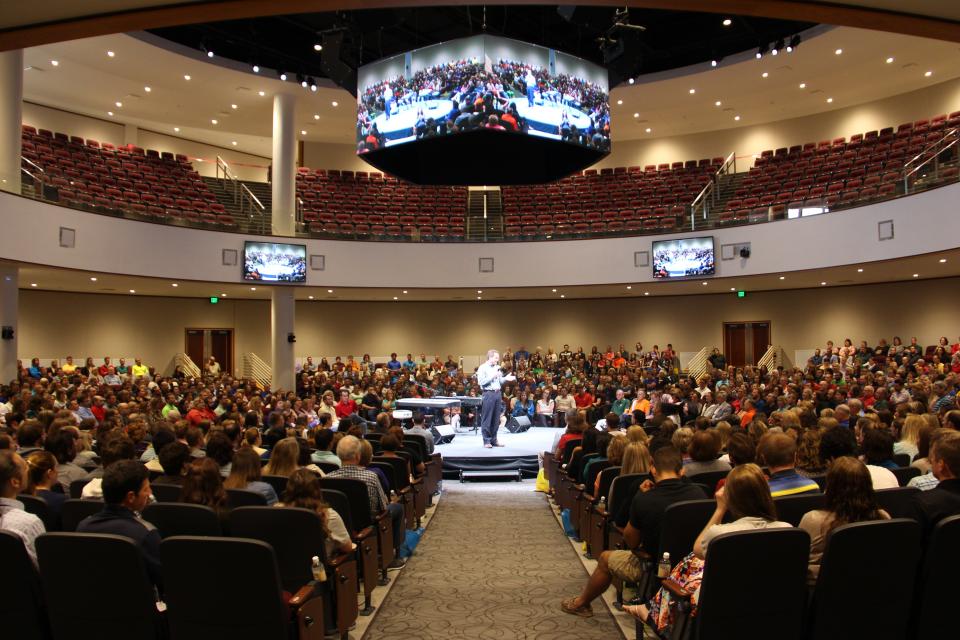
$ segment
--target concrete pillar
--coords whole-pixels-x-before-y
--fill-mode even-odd
[[[139,126],[132,124],[124,124],[124,145],[130,145],[139,146]]]
[[[275,94],[273,105],[272,156],[272,221],[273,233],[277,235],[291,236],[295,235],[296,196],[295,188],[297,147],[296,142],[295,106],[295,96],[287,94]]]
[[[0,189],[19,194],[21,182],[20,166],[23,80],[23,50],[0,52]]]
[[[289,336],[294,333],[295,315],[295,287],[276,286],[272,288],[271,297],[272,378],[271,389],[275,391],[279,389],[290,391],[295,389],[295,376],[294,343],[289,341]]]
[[[13,339],[0,339],[0,383],[7,384],[17,379],[18,339],[19,335],[18,318],[18,293],[19,269],[15,266],[0,266],[0,325],[5,331],[9,326],[13,331]]]

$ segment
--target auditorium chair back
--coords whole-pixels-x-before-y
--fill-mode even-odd
[[[164,503],[174,503],[179,501],[182,491],[182,486],[175,484],[155,483],[151,485],[151,490],[157,502]]]
[[[919,494],[920,490],[915,487],[901,487],[897,488],[884,489],[876,491],[875,495],[878,507],[887,511],[892,518],[915,518],[915,511],[914,504],[915,496]]]
[[[162,538],[177,536],[222,536],[220,519],[216,512],[208,506],[194,504],[163,502],[149,504],[142,513],[142,517],[157,528]]]
[[[55,517],[46,501],[42,498],[36,496],[21,494],[15,498],[23,504],[26,512],[34,514],[42,520],[46,531],[56,531],[60,529],[60,525],[59,518]]]
[[[104,507],[104,503],[99,500],[91,500],[69,499],[63,503],[61,510],[61,529],[66,532],[74,532],[81,521],[89,516],[94,515],[102,511]]]
[[[21,640],[47,640],[50,636],[39,575],[28,554],[23,541],[18,535],[7,531],[0,530],[0,564],[4,569],[4,579],[0,581],[0,613],[5,637],[14,638]]]
[[[798,526],[802,518],[807,512],[824,508],[825,502],[825,494],[821,493],[809,493],[801,495],[779,497],[774,499],[774,503],[776,510],[778,520],[787,522],[794,526]]]
[[[320,479],[321,486],[324,491],[330,489],[342,492],[348,500],[353,527],[351,531],[357,532],[373,525],[370,515],[370,504],[365,483],[358,480],[343,478],[333,478],[325,477]]]
[[[130,538],[108,534],[46,533],[36,540],[41,578],[53,635],[57,640],[82,637],[121,638],[133,640],[157,640],[161,626],[155,603],[154,587],[148,577],[141,552]]]
[[[945,629],[953,628],[956,622],[953,616],[953,608],[956,604],[956,579],[960,571],[960,515],[944,519],[935,526],[928,543],[920,577],[919,587],[917,591],[916,632],[913,637],[918,639],[933,638],[943,633]]]
[[[265,496],[259,492],[240,489],[230,488],[226,489],[229,509],[247,506],[267,506]]]

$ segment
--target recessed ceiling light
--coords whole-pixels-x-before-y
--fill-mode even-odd
[[[561,294],[560,298],[561,296],[561,298],[565,298],[565,294]]]
[[[738,115],[737,114],[734,118],[735,121],[740,121],[741,117]]]
[[[314,298],[315,297],[311,295],[307,297],[309,298],[307,299],[313,300]]]
[[[183,76],[186,81],[190,81],[191,80],[191,76],[188,74],[186,74]]]
[[[206,53],[206,56],[209,58],[213,58],[215,54],[214,55],[214,51],[210,50],[209,49]]]
[[[171,286],[175,288],[179,286],[178,283],[172,283]]]
[[[704,281],[706,282],[702,282],[703,287],[704,286],[707,286],[708,284],[708,282]]]
[[[914,273],[912,277],[917,278],[919,277],[919,274],[918,273]]]
[[[260,72],[260,68],[259,65],[254,64],[253,66],[252,64],[252,70],[254,73],[258,73]]]
[[[732,24],[732,20],[728,18],[727,18],[722,21],[723,26],[729,26]]]
[[[407,294],[408,292],[407,290],[403,290],[402,292],[403,294]]]
[[[106,52],[108,57],[112,58],[115,57],[115,52],[110,50],[109,50]]]
[[[52,60],[51,59],[50,64],[55,67],[59,66],[59,61],[57,60]]]
[[[628,84],[633,85],[635,83],[635,79],[633,78],[629,78],[628,83]]]
[[[252,291],[256,291],[256,287],[250,287],[251,292]]]
[[[618,105],[622,105],[623,103],[622,99],[619,99],[617,102]]]
[[[735,287],[731,287],[730,289],[731,291],[735,291],[736,289]]]
[[[328,293],[332,293],[335,291],[332,289],[328,289],[327,291]]]
[[[340,104],[336,101],[332,101],[331,104],[334,107],[338,107],[339,105]]]
[[[715,101],[715,106],[719,107],[720,105],[721,107],[722,103],[720,100],[716,100],[718,101]]]
[[[232,146],[236,146],[238,145],[237,141],[231,141]]]
[[[322,51],[323,48],[321,44],[319,43],[317,43],[313,45],[313,49],[316,51]]]
[[[221,293],[220,295],[221,297],[225,297],[228,295],[225,293]]]
[[[644,292],[644,295],[647,296],[649,295],[649,292]]]
[[[652,132],[652,128],[648,127],[645,130],[646,133],[650,133]]]
[[[858,268],[857,271],[858,273],[862,273],[864,271],[863,268]]]
[[[146,93],[150,93],[152,90],[153,89],[149,86],[146,86],[145,85],[144,90]]]
[[[216,125],[218,124],[218,120],[216,119],[211,119],[211,124]]]
[[[785,276],[781,276],[780,275],[779,280],[785,280]]]
[[[690,94],[694,94],[696,93],[696,89],[695,88],[692,88],[688,90]]]
[[[806,87],[806,83],[800,83],[799,88],[801,89],[805,89]]]
[[[306,130],[302,130],[300,131],[301,135],[305,136],[307,135],[307,131]]]
[[[476,298],[477,300],[481,300],[482,298],[481,296],[477,296]]]
[[[637,112],[636,111],[633,115],[634,118],[639,118],[639,115],[641,115]]]
[[[98,280],[97,277],[90,277],[90,281],[95,282]]]
[[[839,48],[835,50],[835,55],[841,55],[843,52],[844,51],[840,48]]]
[[[122,102],[118,101],[116,103],[115,101],[115,106],[119,108],[122,108],[123,105]]]
[[[629,285],[625,288],[627,288],[627,290],[631,290],[632,288],[633,287]]]
[[[833,102],[833,98],[831,97],[830,97],[826,99],[827,104],[828,103],[832,103]]]
[[[260,97],[264,97],[266,95],[265,92],[266,91],[261,90],[257,92]]]
[[[238,105],[236,104],[231,104],[231,109],[235,109],[234,110],[238,109]]]
[[[557,290],[558,289],[554,288],[553,287],[552,292],[557,292]]]
[[[891,57],[886,58],[886,63],[889,64],[893,63],[894,61],[894,57],[891,56]]]
[[[483,291],[481,290],[477,290],[477,294],[482,294]]]
[[[828,283],[824,281],[823,280],[820,284],[822,285],[820,286],[824,286]]]
[[[129,289],[129,293],[134,294],[137,292],[133,289]]]
[[[281,72],[279,75],[280,80],[282,81],[286,81],[288,76],[287,75],[285,72]]]
[[[109,111],[107,112],[108,116],[114,116],[114,112],[113,111]]]
[[[301,81],[301,85],[303,88],[307,88],[309,85],[309,84],[306,79],[304,79]]]
[[[716,67],[718,65],[718,61],[716,59],[712,59],[714,60],[711,60],[711,65],[712,67]]]
[[[762,78],[766,78],[770,75],[769,74],[768,72],[764,72],[761,74]]]
[[[36,287],[38,286],[37,283],[31,283],[30,287]]]
[[[178,127],[174,127],[174,131],[176,132],[180,132],[180,128]]]
[[[399,297],[395,296],[394,295],[393,300],[397,301],[395,300],[398,300],[398,298]]]
[[[318,114],[314,114],[314,116],[313,116],[315,120],[319,120],[320,119],[320,115]]]
[[[941,263],[943,263],[947,262],[947,260],[946,258],[942,258],[938,261]]]
[[[926,71],[924,75],[925,77],[929,77],[932,76],[933,72],[929,70],[927,71]]]

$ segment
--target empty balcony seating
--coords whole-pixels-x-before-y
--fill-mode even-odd
[[[656,165],[592,169],[548,185],[511,186],[502,188],[505,237],[563,237],[615,233],[640,234],[672,230],[681,224],[686,215],[688,206],[721,166],[723,158],[716,158]]]
[[[424,239],[442,240],[447,239],[462,240],[465,233],[465,213],[467,205],[467,190],[463,187],[428,187],[409,184],[378,172],[313,169],[302,167],[298,169],[296,185],[305,230],[315,234],[356,238],[394,238],[403,239],[418,236]]]
[[[112,213],[132,214],[161,222],[180,221],[190,224],[199,223],[235,228],[236,223],[205,184],[184,155],[148,150],[132,145],[117,147],[111,144],[22,125],[22,145],[23,167],[43,185],[44,197],[57,200],[68,206]],[[33,184],[38,191],[41,184]]]

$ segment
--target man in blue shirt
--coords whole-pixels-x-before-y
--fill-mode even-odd
[[[402,364],[405,369],[412,372],[416,369],[416,364],[412,357],[412,354],[408,353],[407,358]]]
[[[391,353],[391,359],[387,363],[387,369],[390,371],[398,371],[403,367],[399,360],[397,360],[397,353]]]
[[[483,392],[481,408],[481,431],[485,448],[500,447],[505,446],[498,442],[497,435],[501,415],[503,410],[501,383],[516,380],[514,375],[504,376],[499,364],[500,355],[497,350],[492,349],[487,352],[487,361],[477,369],[477,381]]]
[[[768,481],[772,498],[809,493],[820,493],[819,485],[814,481],[798,474],[795,469],[795,459],[797,448],[796,442],[789,436],[783,433],[770,433],[763,438],[758,449],[758,454],[769,469],[770,476]]]

